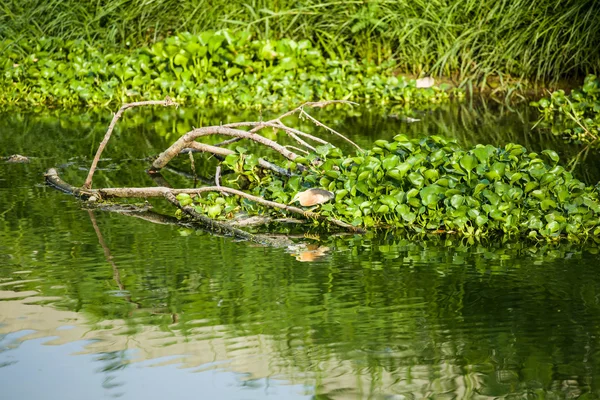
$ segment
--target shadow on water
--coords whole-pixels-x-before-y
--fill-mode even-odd
[[[388,234],[356,236],[313,236],[303,240],[306,246],[286,249],[259,247],[168,224],[156,224],[119,214],[85,210],[75,199],[42,185],[42,173],[48,166],[63,165],[66,179],[75,184],[82,183],[90,160],[110,118],[110,113],[79,116],[23,115],[15,114],[0,116],[0,147],[5,155],[20,153],[33,157],[30,164],[1,164],[0,171],[0,384],[9,398],[94,398],[104,395],[132,398],[312,398],[316,399],[487,398],[532,398],[599,397],[599,379],[600,284],[598,247],[593,243],[549,245],[494,241],[477,243],[450,237],[419,238]],[[410,135],[437,134],[454,137],[463,144],[517,142],[537,151],[546,148],[560,149],[564,158],[579,151],[554,138],[530,132],[530,111],[510,112],[500,107],[483,114],[457,106],[419,114],[370,110],[323,114],[323,119],[343,132],[352,132],[361,145],[402,132]],[[189,127],[258,118],[251,112],[230,116],[196,109],[158,112],[138,111],[125,118],[107,152],[95,185],[152,185],[143,171],[148,162],[141,159],[156,153]],[[588,182],[599,181],[594,162],[583,165]],[[422,119],[410,124],[405,117]]]

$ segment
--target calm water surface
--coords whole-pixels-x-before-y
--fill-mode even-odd
[[[0,164],[0,391],[2,399],[95,399],[117,397],[129,399],[367,399],[600,398],[600,257],[594,244],[542,246],[529,243],[471,243],[453,238],[411,238],[399,235],[325,235],[294,239],[297,245],[285,248],[262,247],[179,226],[165,220],[150,222],[145,215],[89,210],[75,199],[43,185],[43,171],[58,165],[65,179],[81,185],[91,158],[109,120],[109,113],[67,114],[4,114],[0,115],[0,157],[16,153],[32,156],[31,164]],[[356,111],[352,114],[332,113],[327,121],[367,147],[373,140],[403,132],[411,135],[445,134],[465,144],[518,142],[534,150],[553,147],[568,157],[581,149],[563,145],[560,140],[529,132],[530,115],[496,108],[487,113],[464,106],[409,116],[422,119],[410,125],[388,111]],[[189,127],[261,117],[251,113],[234,115],[194,110],[132,112],[119,127],[94,182],[97,187],[154,184],[143,171],[149,165],[143,158],[158,153]],[[580,168],[579,176],[591,183],[600,179],[594,162]],[[199,175],[209,180],[215,164],[197,161]],[[183,178],[175,170],[165,172],[165,178],[180,185]],[[179,161],[180,172],[190,168],[185,159]],[[155,211],[169,210],[165,204],[155,203]]]

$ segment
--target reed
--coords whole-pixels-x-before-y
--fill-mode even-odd
[[[510,78],[550,81],[600,72],[600,3],[596,0],[393,0],[367,1],[267,0],[92,0],[83,2],[78,0],[4,0],[0,6],[0,38],[12,40],[24,37],[52,36],[67,39],[82,39],[107,48],[134,48],[154,41],[175,32],[188,31],[193,33],[211,29],[249,30],[258,38],[277,38],[308,39],[322,47],[330,57],[341,58],[355,57],[377,63],[391,61],[401,72],[450,76],[462,83],[473,82],[485,83],[490,77],[502,80]]]

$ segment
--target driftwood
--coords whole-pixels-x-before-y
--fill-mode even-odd
[[[154,187],[92,188],[92,180],[102,153],[106,146],[119,119],[127,109],[148,105],[177,106],[170,98],[160,101],[148,101],[126,104],[121,107],[112,120],[93,160],[85,182],[81,187],[76,187],[62,180],[56,168],[49,168],[45,175],[48,183],[58,189],[94,204],[107,200],[122,198],[163,198],[175,206],[192,221],[200,224],[212,233],[228,235],[266,245],[277,246],[289,244],[280,238],[274,239],[265,235],[252,234],[236,227],[236,222],[216,220],[196,211],[195,207],[188,205],[182,206],[175,196],[180,194],[199,195],[210,192],[218,192],[225,196],[235,196],[255,202],[266,208],[277,209],[304,219],[308,218],[336,226],[350,232],[363,232],[363,230],[345,222],[315,212],[265,199],[237,189],[225,186],[221,181],[221,165],[217,167],[212,181],[215,185],[190,188],[173,189],[160,173],[161,168],[172,169],[168,164],[180,154],[188,154],[192,167],[192,173],[178,172],[192,179],[195,185],[198,181],[192,153],[205,153],[210,154],[220,160],[236,152],[223,146],[242,140],[248,140],[273,150],[286,160],[293,162],[300,154],[315,152],[315,148],[308,141],[321,145],[330,143],[323,139],[287,126],[282,119],[295,113],[329,132],[346,140],[362,152],[360,147],[336,131],[321,123],[304,110],[308,107],[322,107],[336,103],[350,103],[343,101],[327,101],[306,103],[272,120],[261,122],[244,122],[215,126],[197,128],[183,135],[163,152],[153,159],[149,172],[158,186]],[[284,146],[260,134],[261,129],[275,129],[283,131],[301,147]],[[260,157],[257,164],[262,169],[281,176],[293,177],[294,173]],[[214,135],[227,136],[231,138],[216,145],[198,142],[201,138]],[[126,213],[115,204],[106,206],[111,211]],[[306,167],[297,163],[296,170],[303,171]],[[211,180],[204,178],[200,181],[208,184]],[[133,213],[141,217],[140,211]]]

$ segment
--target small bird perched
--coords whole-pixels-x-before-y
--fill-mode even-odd
[[[329,201],[335,197],[334,193],[323,189],[312,188],[302,192],[298,192],[294,197],[290,203],[294,202],[299,201],[301,206],[308,207],[316,205],[325,203]]]

